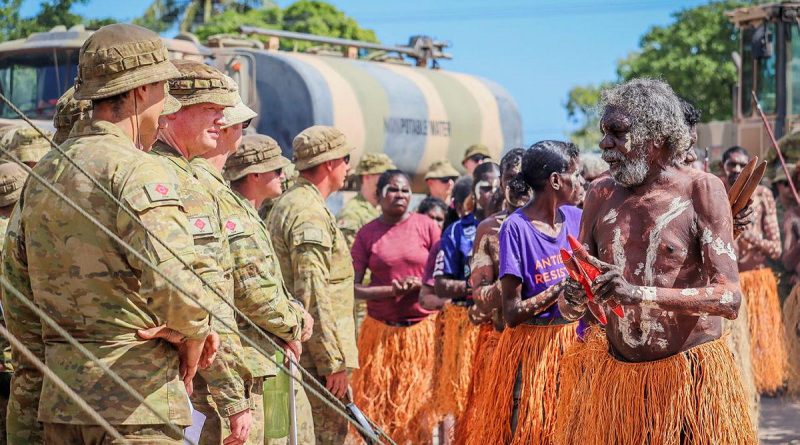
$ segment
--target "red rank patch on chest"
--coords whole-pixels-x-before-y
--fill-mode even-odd
[[[168,192],[169,194],[169,189],[165,186],[162,184],[158,184],[155,188],[154,190],[163,196],[166,196]]]
[[[236,228],[236,223],[231,220],[228,220],[225,225],[226,229],[230,231],[234,231]]]
[[[194,223],[194,224],[198,229],[202,230],[205,226],[206,225],[203,221],[202,219],[196,219]]]

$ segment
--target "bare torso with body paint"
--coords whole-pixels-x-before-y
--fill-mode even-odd
[[[732,238],[732,219],[724,185],[718,178],[704,172],[682,167],[669,167],[653,182],[634,188],[624,188],[610,178],[604,178],[593,184],[586,201],[581,228],[581,240],[587,247],[590,254],[615,267],[596,282],[597,298],[613,298],[622,304],[625,317],[621,319],[606,309],[608,321],[606,332],[614,354],[620,359],[633,362],[650,361],[664,358],[721,337],[721,316],[735,319],[740,299],[737,265]]]

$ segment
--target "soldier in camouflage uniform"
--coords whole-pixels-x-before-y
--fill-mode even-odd
[[[354,272],[347,244],[332,215],[325,205],[325,199],[332,193],[342,188],[349,168],[349,155],[352,149],[341,132],[333,127],[315,126],[302,131],[293,141],[296,167],[300,174],[295,185],[278,199],[268,218],[267,223],[284,278],[290,291],[308,310],[314,318],[314,331],[301,357],[300,363],[340,399],[346,397],[350,371],[358,367],[358,362],[353,315],[354,289]],[[314,428],[317,444],[341,444],[347,434],[348,422],[315,397],[310,400],[314,417]]]
[[[179,426],[191,424],[187,390],[200,363],[211,330],[208,313],[156,273],[157,269],[205,305],[212,303],[199,281],[179,260],[194,262],[193,242],[174,175],[158,160],[144,153],[155,141],[159,116],[165,100],[165,80],[180,75],[167,58],[167,50],[158,34],[134,25],[114,24],[99,29],[84,44],[80,53],[75,98],[93,101],[93,118],[79,123],[61,149],[136,215],[136,222],[55,150],[49,151],[34,170],[155,266],[154,270],[91,223],[37,181],[28,181],[9,224],[3,255],[3,275],[97,357],[140,392],[162,417]],[[141,443],[182,444],[182,437],[105,375],[103,371],[29,311],[16,297],[2,293],[7,328],[50,367],[52,371],[129,440]],[[12,350],[15,371],[9,405],[8,439],[10,444],[92,444],[109,442],[108,433],[50,381]],[[184,337],[177,350],[165,341],[139,339],[136,331],[163,325]],[[141,226],[158,235],[165,245],[154,240]]]
[[[88,119],[91,108],[91,101],[74,99],[74,87],[70,87],[57,101],[53,124],[56,131],[51,139],[57,144],[61,144],[67,139],[75,123],[80,120]]]
[[[50,150],[51,146],[48,140],[41,135],[36,129],[28,127],[23,127],[12,130],[13,134],[9,133],[7,137],[8,143],[7,147],[16,157],[30,167],[34,167],[41,158]],[[11,160],[11,158],[5,155],[1,157],[5,160]],[[52,133],[44,132],[48,137],[52,137]]]
[[[216,445],[230,438],[236,445],[247,441],[252,424],[252,414],[250,408],[251,373],[246,364],[245,353],[238,332],[234,312],[230,305],[234,300],[233,261],[218,198],[213,190],[207,189],[188,160],[215,148],[221,127],[224,123],[223,111],[239,102],[238,93],[220,71],[202,63],[186,60],[177,60],[173,62],[182,75],[169,81],[169,92],[182,104],[179,111],[160,118],[163,126],[159,133],[159,138],[150,153],[164,162],[176,176],[181,193],[180,197],[192,231],[197,259],[194,268],[213,288],[207,291],[214,295],[212,327],[220,334],[222,347],[216,361],[207,369],[199,371],[194,382],[194,392],[191,396],[192,406],[206,417],[200,437],[200,445]],[[217,293],[222,294],[227,302],[218,297]],[[160,332],[162,339],[167,334]]]
[[[397,168],[386,154],[367,153],[362,158],[356,168],[354,175],[358,176],[360,184],[359,193],[345,204],[337,216],[337,224],[345,238],[348,248],[352,247],[356,234],[360,228],[380,215],[380,211],[378,207],[377,181],[381,174],[387,170]],[[355,327],[357,336],[361,323],[366,315],[366,302],[362,300],[356,300],[354,310]],[[365,276],[363,284],[369,284],[369,276]]]
[[[240,100],[235,107],[226,108],[224,112],[225,124],[221,129],[216,148],[192,159],[191,164],[200,180],[219,200],[221,216],[230,247],[234,266],[234,297],[236,306],[261,329],[256,329],[242,319],[238,320],[241,335],[246,335],[268,353],[275,354],[274,348],[263,336],[262,330],[285,344],[287,351],[292,351],[298,358],[301,350],[300,341],[310,338],[313,327],[313,320],[300,304],[289,295],[284,285],[269,236],[263,223],[252,206],[244,199],[234,193],[222,175],[222,170],[229,155],[235,152],[241,139],[244,124],[257,115]],[[244,344],[245,360],[253,378],[251,389],[251,405],[254,419],[248,443],[263,445],[264,441],[263,426],[263,383],[265,377],[277,375],[277,367],[253,347]],[[226,78],[233,88],[237,86],[232,79]]]
[[[21,194],[23,185],[28,173],[21,167],[15,163],[7,162],[0,165],[0,240],[4,239],[10,215]],[[3,336],[0,340],[0,352],[2,356],[0,360],[0,444],[6,444],[6,412],[10,387],[10,382],[13,369],[11,362],[11,348],[7,339]],[[5,326],[4,321],[0,319],[0,323]]]
[[[267,136],[255,134],[246,136],[235,152],[226,160],[224,177],[231,182],[231,187],[239,198],[249,202],[251,213],[266,200],[278,198],[282,194],[285,168],[291,165],[290,161],[281,155],[281,149],[275,140]],[[314,430],[311,408],[307,395],[302,385],[295,384],[296,419],[298,426],[298,443],[314,445],[315,441]],[[271,261],[270,273],[283,283],[281,271],[265,225],[262,226],[263,235],[268,243],[262,250]],[[278,439],[267,439],[264,445],[287,445],[288,437]],[[298,370],[296,377],[302,377]]]

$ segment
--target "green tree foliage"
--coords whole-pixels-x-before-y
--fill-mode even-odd
[[[361,28],[356,21],[335,7],[325,2],[313,0],[300,0],[283,9],[276,6],[253,9],[243,12],[228,10],[219,15],[215,15],[209,22],[194,28],[194,32],[202,41],[213,34],[238,34],[239,27],[244,25],[306,33],[340,38],[378,42],[374,31]],[[281,39],[281,48],[287,50],[293,49],[303,51],[317,44],[309,42],[294,41],[289,39]],[[252,36],[265,42],[267,37],[260,36]]]
[[[166,31],[177,24],[180,32],[194,31],[197,27],[207,25],[218,20],[220,15],[226,15],[228,21],[232,15],[247,14],[251,11],[263,8],[271,8],[276,6],[271,0],[153,0],[143,15],[132,22],[158,32]]]
[[[68,28],[83,23],[88,29],[95,29],[107,24],[114,23],[113,19],[87,19],[70,11],[73,5],[87,3],[88,0],[61,0],[43,1],[40,5],[40,10],[36,15],[30,18],[23,18],[18,14],[23,0],[0,0],[0,38],[5,41],[27,37],[30,33],[47,31],[55,26],[62,25]]]
[[[731,60],[731,52],[738,50],[736,29],[724,13],[744,4],[739,1],[726,0],[712,2],[706,5],[680,11],[674,14],[675,22],[667,27],[653,27],[640,39],[640,50],[631,54],[619,63],[617,69],[620,80],[624,81],[639,77],[659,77],[668,82],[676,92],[691,102],[702,111],[705,120],[718,120],[730,118],[732,107],[731,87],[736,83],[737,71]]]
[[[571,122],[579,124],[579,128],[570,134],[570,140],[583,150],[595,150],[600,139],[599,123],[600,115],[597,107],[602,89],[607,87],[610,84],[605,83],[598,86],[596,85],[578,86],[574,87],[569,91],[567,101],[564,105],[567,112],[567,117]]]
[[[701,110],[704,121],[730,119],[732,107],[731,89],[736,82],[736,69],[731,60],[731,53],[738,50],[738,36],[735,28],[724,12],[743,6],[745,2],[733,0],[717,0],[701,6],[682,10],[673,14],[674,22],[666,26],[654,26],[641,37],[638,49],[617,63],[617,81],[625,81],[639,77],[651,77],[662,78],[672,86],[677,93],[688,100]],[[591,131],[597,131],[597,113],[585,113],[598,104],[601,88],[609,83],[598,86],[578,86],[569,91],[567,100],[564,105],[569,119],[581,125],[571,136],[575,142],[594,137],[592,145],[597,145],[599,131],[593,135]]]

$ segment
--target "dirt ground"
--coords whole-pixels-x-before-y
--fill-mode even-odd
[[[800,445],[800,400],[787,398],[772,398],[762,397],[760,407],[761,412],[760,417],[759,437],[762,445]]]

